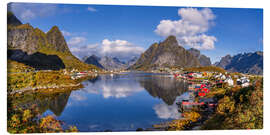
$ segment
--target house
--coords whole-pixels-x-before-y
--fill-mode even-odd
[[[228,83],[229,86],[233,86],[234,85],[234,81],[233,80],[231,77],[227,77],[229,78],[226,78],[224,82]]]
[[[244,76],[242,77],[237,79],[237,85],[241,85],[241,87],[245,87],[249,86],[249,84],[250,80],[246,77]]]
[[[226,76],[225,75],[221,75],[220,79],[221,78],[223,80],[227,79],[226,78]]]

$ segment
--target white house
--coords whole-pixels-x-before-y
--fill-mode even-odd
[[[229,86],[233,86],[234,84],[234,82],[232,78],[228,77],[224,82],[227,82]]]

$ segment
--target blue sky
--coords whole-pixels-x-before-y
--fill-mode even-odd
[[[58,26],[63,33],[72,53],[81,58],[85,56],[93,54],[102,55],[117,56],[122,59],[126,59],[137,56],[148,48],[152,44],[163,40],[169,35],[174,35],[177,37],[179,44],[187,49],[193,47],[199,49],[204,54],[210,57],[213,63],[228,54],[234,55],[238,53],[259,51],[263,51],[263,9],[257,9],[221,8],[207,8],[185,7],[162,7],[140,6],[120,6],[98,5],[74,5],[52,4],[41,4],[11,3],[10,8],[23,23],[30,23],[33,27],[37,27],[46,32],[54,25]]]

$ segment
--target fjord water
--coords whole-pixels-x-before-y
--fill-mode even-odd
[[[181,117],[181,113],[178,112],[178,108],[175,103],[176,99],[184,98],[185,94],[184,94],[187,90],[187,83],[175,79],[168,75],[144,73],[124,73],[126,74],[114,75],[100,75],[96,78],[91,80],[87,80],[83,82],[84,88],[66,93],[57,94],[49,100],[44,100],[42,104],[49,104],[44,109],[44,115],[53,114],[57,115],[57,119],[64,121],[65,125],[75,125],[81,131],[106,131],[104,130],[113,131],[134,131],[138,128],[151,128],[153,124],[157,124]]]

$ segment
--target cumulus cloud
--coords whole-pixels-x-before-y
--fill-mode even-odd
[[[91,12],[97,12],[97,10],[96,9],[92,7],[88,7],[87,10]]]
[[[101,53],[102,55],[111,56],[120,56],[118,57],[131,56],[141,54],[144,50],[144,48],[137,46],[136,46],[129,42],[125,40],[112,40],[104,39],[101,44]]]
[[[74,40],[74,41],[69,43],[70,47],[71,47],[71,52],[78,57],[81,58],[85,56],[89,56],[93,54],[100,56],[103,56],[116,57],[123,60],[128,60],[128,59],[133,57],[134,56],[139,56],[143,51],[144,53],[144,48],[141,47],[133,44],[125,40],[113,40],[105,39],[100,42],[100,43],[84,45],[82,46],[72,46],[70,43],[77,43],[75,39]]]
[[[86,40],[86,38],[85,37],[81,37],[77,36],[79,37],[73,37],[66,43],[71,46],[84,44]]]
[[[161,20],[159,25],[155,28],[155,33],[161,36],[166,37],[172,35],[176,36],[178,41],[180,45],[196,48],[196,49],[207,50],[214,49],[215,47],[215,42],[217,41],[216,37],[207,35],[205,34],[209,29],[214,22],[215,16],[210,8],[206,8],[199,10],[195,8],[182,8],[178,10],[178,14],[181,18],[178,20]]]
[[[28,3],[12,3],[8,5],[8,10],[13,12],[16,16],[20,18],[21,20],[26,21],[33,19],[37,17],[44,17],[54,15],[57,11],[57,5],[53,4],[46,4]]]

